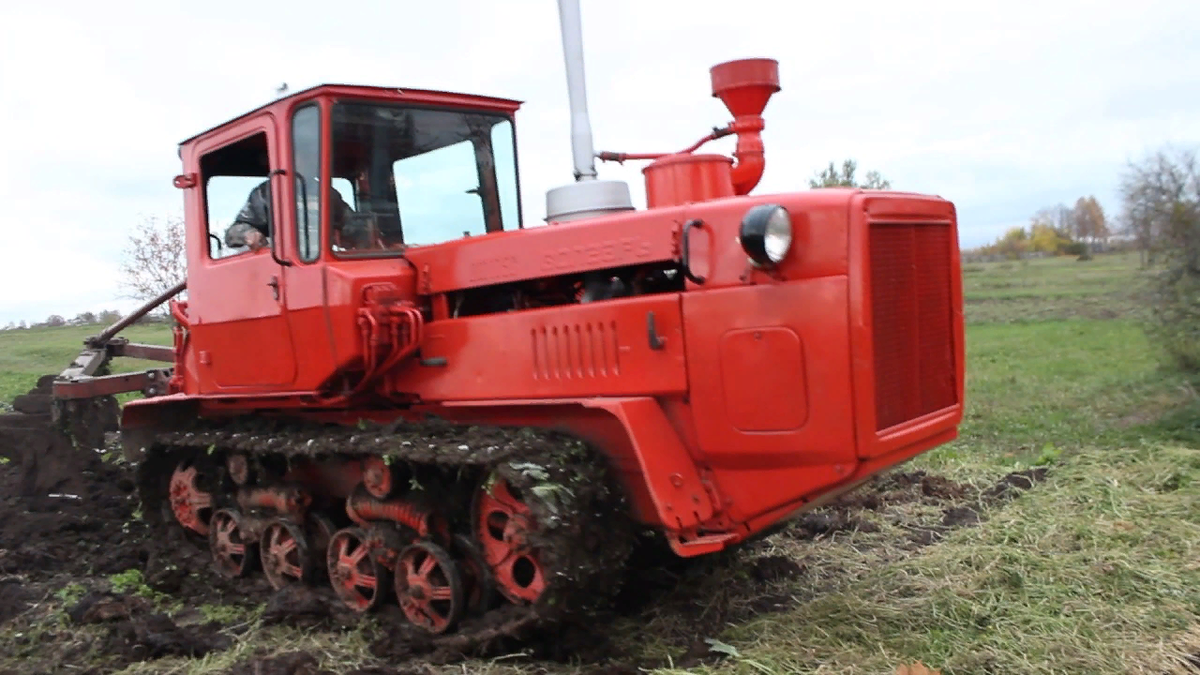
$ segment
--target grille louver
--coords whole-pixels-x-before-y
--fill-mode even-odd
[[[958,403],[955,382],[951,273],[952,232],[949,225],[938,223],[872,223],[870,227],[870,275],[873,328],[876,418],[876,430],[882,430]]]

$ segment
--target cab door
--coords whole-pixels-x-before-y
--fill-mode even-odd
[[[204,245],[190,250],[188,301],[201,390],[207,393],[288,388],[296,379],[296,359],[286,311],[285,249],[280,240],[286,233],[280,199],[283,181],[278,175],[283,168],[272,114],[263,112],[196,145],[200,194],[198,220],[204,229]],[[225,241],[226,231],[244,207],[253,190],[265,183],[270,187],[265,216],[268,231],[267,246],[255,251],[242,247],[232,247]]]

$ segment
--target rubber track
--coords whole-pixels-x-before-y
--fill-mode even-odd
[[[138,467],[138,485],[146,515],[166,516],[165,526],[174,522],[165,508],[165,487],[174,468],[184,456],[217,467],[224,452],[239,451],[253,456],[320,457],[378,455],[418,465],[476,469],[481,476],[494,471],[528,495],[550,493],[550,500],[527,499],[540,528],[530,542],[539,549],[548,587],[535,606],[520,606],[504,603],[481,617],[465,617],[454,632],[434,639],[434,647],[466,651],[501,637],[519,637],[569,622],[581,621],[606,608],[620,588],[627,559],[633,547],[635,525],[628,519],[626,504],[599,451],[582,440],[558,431],[458,425],[436,420],[421,423],[367,424],[351,427],[281,419],[237,418],[224,422],[198,420],[188,428],[159,434]]]

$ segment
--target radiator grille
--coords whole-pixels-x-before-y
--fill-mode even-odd
[[[874,353],[875,395],[877,430],[882,430],[914,418],[957,404],[954,353],[951,277],[952,232],[948,224],[910,224],[874,223],[870,227],[870,274]]]
[[[615,321],[543,326],[531,329],[534,372],[534,380],[563,380],[612,377],[620,374],[618,339]]]

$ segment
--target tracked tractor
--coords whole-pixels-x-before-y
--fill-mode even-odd
[[[767,58],[730,61],[711,67],[712,94],[727,106],[731,119],[685,150],[660,154],[595,152],[587,114],[578,3],[560,0],[576,179],[546,193],[544,222],[528,222],[519,192],[516,100],[396,87],[324,85],[293,93],[181,142],[178,176],[186,221],[187,280],[163,295],[174,321],[173,346],[157,348],[117,340],[119,325],[99,336],[53,387],[62,401],[137,389],[146,395],[123,406],[119,427],[147,515],[199,538],[212,550],[212,573],[236,578],[262,574],[274,585],[328,585],[347,606],[361,612],[396,603],[410,622],[435,634],[454,633],[498,614],[515,622],[552,621],[609,601],[638,537],[653,536],[681,558],[711,554],[781,528],[789,519],[955,437],[963,409],[964,351],[961,278],[955,206],[934,195],[846,188],[754,193],[766,167],[763,112],[780,85],[778,62]],[[599,178],[595,160],[644,162],[645,208],[634,208],[627,183]],[[98,376],[97,366],[120,355],[160,358],[165,367],[141,373]],[[706,141],[736,136],[732,157],[700,152]],[[242,210],[252,192],[262,196],[257,223]]]

